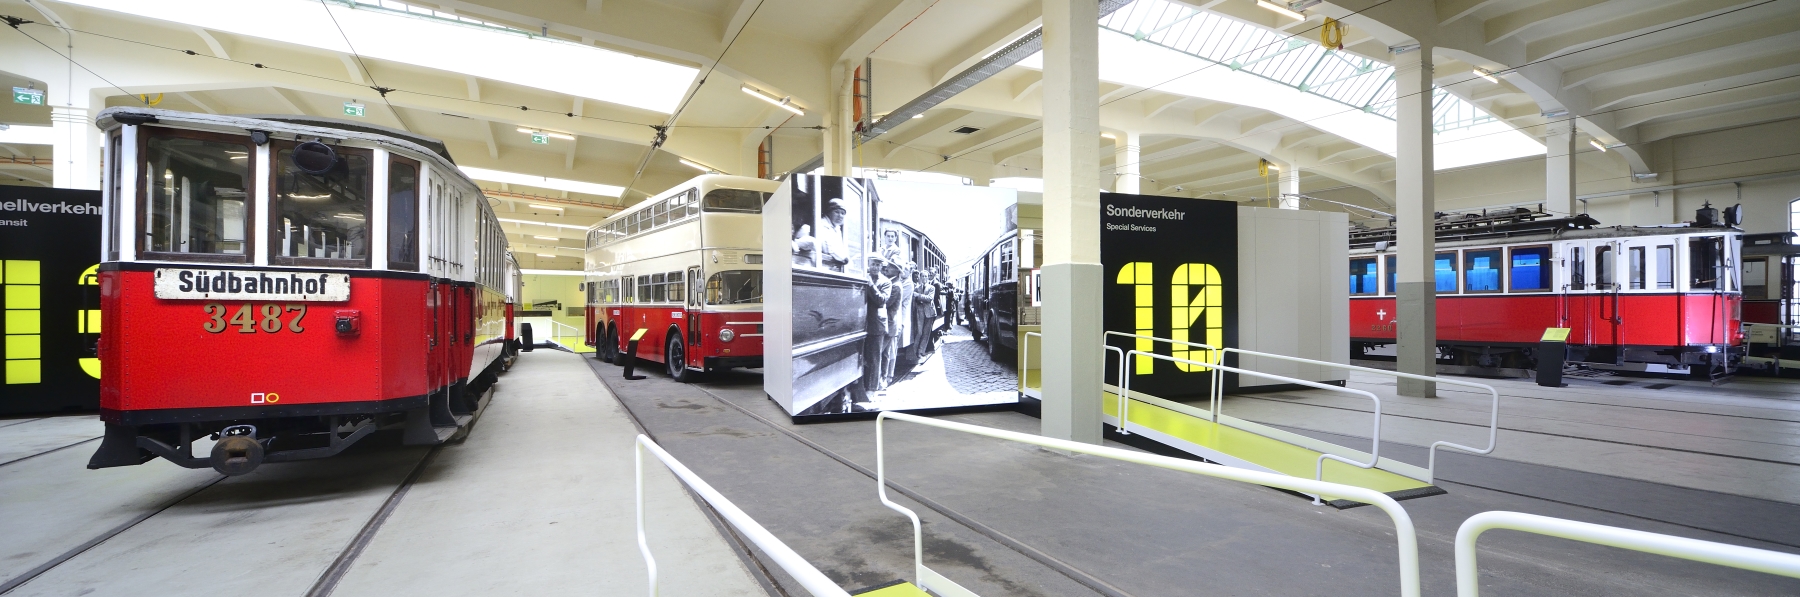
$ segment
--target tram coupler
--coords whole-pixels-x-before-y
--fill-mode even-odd
[[[218,472],[228,476],[236,476],[246,474],[254,470],[263,462],[265,453],[263,445],[257,440],[255,427],[248,425],[235,425],[224,429],[220,432],[218,441],[213,446],[210,459],[212,468]]]

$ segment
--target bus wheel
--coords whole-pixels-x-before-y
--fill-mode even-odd
[[[617,346],[619,340],[616,329],[607,333],[606,346],[610,357],[609,361],[615,365],[624,366],[624,359],[621,357],[622,353]]]
[[[685,363],[685,346],[680,334],[670,334],[664,355],[667,372],[672,379],[681,383],[690,383],[696,380],[697,374],[688,369]]]
[[[613,352],[614,350],[614,345],[607,343],[608,335],[603,324],[596,327],[594,336],[597,345],[596,356],[601,360],[608,363],[614,362]]]

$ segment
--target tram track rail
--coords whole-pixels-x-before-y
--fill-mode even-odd
[[[0,462],[0,468],[5,466],[39,457],[101,439],[101,436],[97,436],[65,445],[3,462]]]
[[[0,584],[0,596],[9,593],[66,562],[152,518],[211,487],[224,480],[226,475],[219,475],[170,500],[166,501],[154,509],[150,509],[60,554],[46,562]]]

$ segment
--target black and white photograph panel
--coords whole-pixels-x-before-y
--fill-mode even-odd
[[[793,266],[793,400],[790,412],[804,416],[1010,403],[1017,401],[1016,340],[1016,193],[1012,189],[814,176],[797,178],[793,187],[791,254]],[[1001,293],[1000,286],[1009,282],[1014,291]]]

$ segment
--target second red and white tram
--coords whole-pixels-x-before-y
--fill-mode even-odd
[[[780,183],[751,177],[707,175],[697,177],[614,215],[589,230],[586,247],[587,344],[596,347],[599,358],[613,363],[640,329],[637,357],[664,364],[672,379],[691,382],[698,373],[741,367],[762,367],[762,207]]]
[[[520,288],[505,237],[480,189],[459,171],[439,141],[382,127],[302,116],[243,117],[115,107],[99,114],[97,126],[106,133],[102,258],[98,270],[103,331],[99,343],[104,438],[88,468],[136,465],[159,456],[186,468],[214,468],[226,474],[245,474],[261,463],[330,456],[379,428],[403,429],[406,443],[437,444],[466,428],[478,409],[481,392],[515,355],[510,308]],[[209,435],[216,439],[209,456],[195,457],[191,443]]]
[[[1717,210],[1705,208],[1692,223],[1660,227],[1602,226],[1586,215],[1553,219],[1525,210],[1443,217],[1438,224],[1434,268],[1438,364],[1473,373],[1533,368],[1535,347],[1547,328],[1568,328],[1568,361],[1623,370],[1720,376],[1730,373],[1742,355],[1745,340],[1740,330],[1742,299],[1738,270],[1742,231],[1736,228],[1736,207],[1721,220]],[[1381,360],[1395,340],[1397,254],[1392,251],[1393,229],[1352,231],[1350,257],[1352,359]]]

